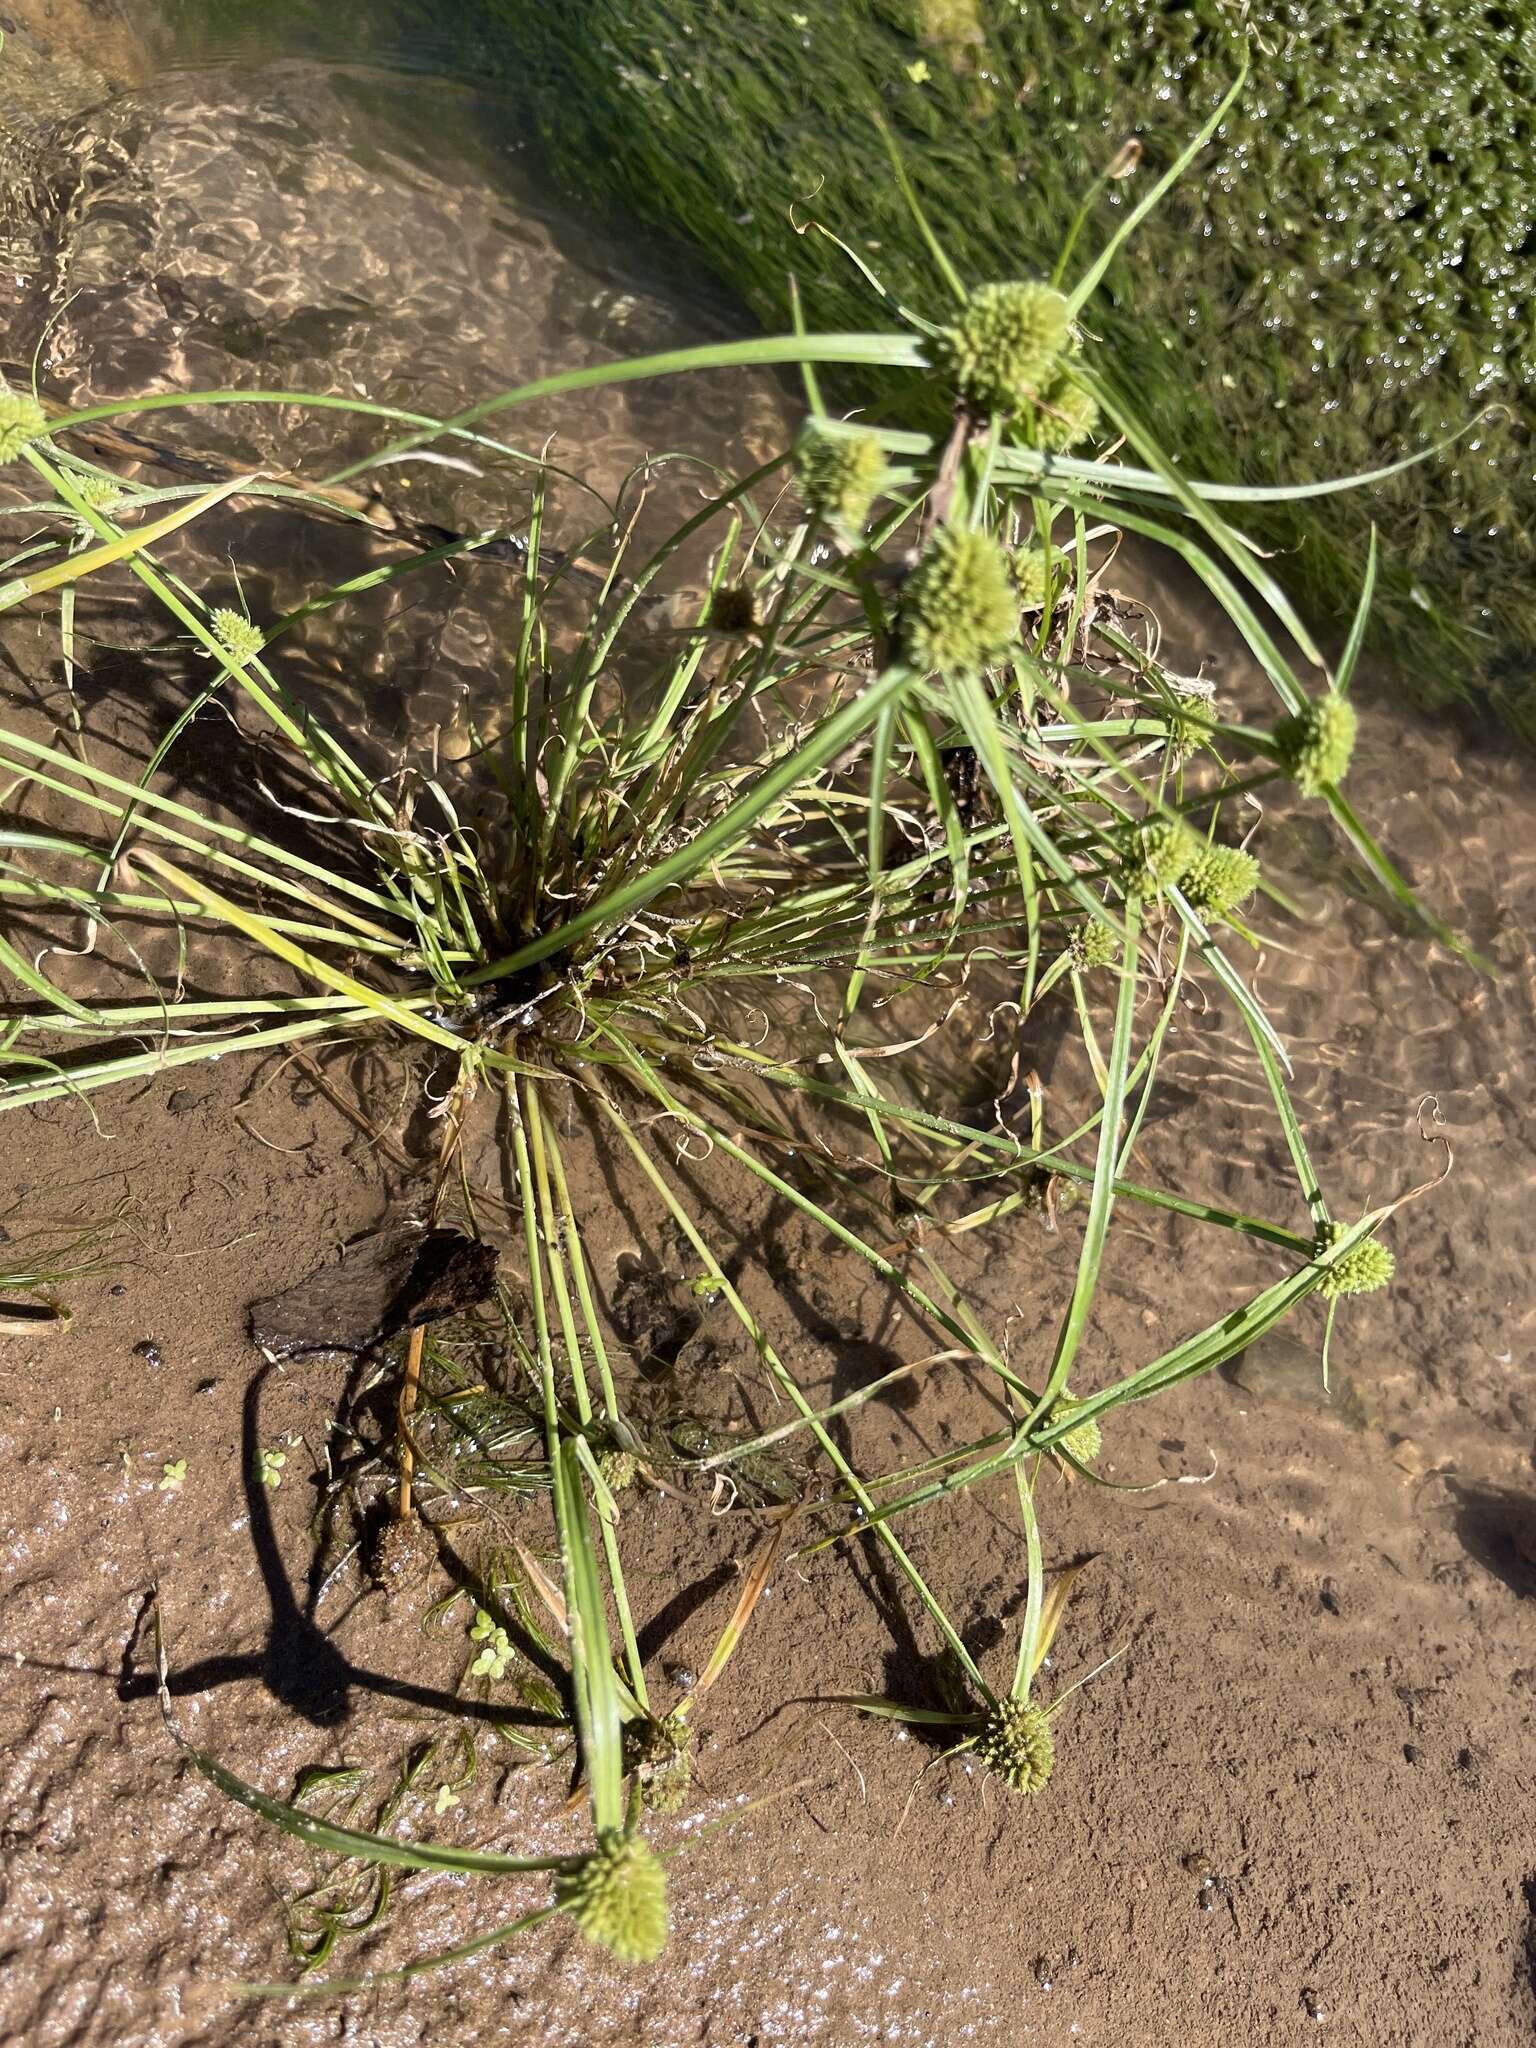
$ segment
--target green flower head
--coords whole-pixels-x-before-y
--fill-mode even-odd
[[[1066,1435],[1058,1440],[1058,1446],[1068,1452],[1082,1464],[1092,1464],[1102,1452],[1102,1431],[1096,1418],[1090,1418],[1068,1431]],[[1053,1424],[1068,1419],[1085,1404],[1071,1398],[1069,1394],[1058,1399],[1052,1410],[1050,1419]]]
[[[1043,610],[1051,593],[1052,578],[1046,552],[1037,546],[1029,545],[1016,550],[1012,559],[1014,581],[1020,606],[1024,611],[1033,612]],[[1054,579],[1058,595],[1061,587],[1061,571],[1059,565]],[[1059,552],[1055,558],[1057,565],[1062,564]]]
[[[1308,704],[1305,709],[1280,721],[1273,734],[1277,757],[1304,796],[1315,797],[1327,786],[1341,784],[1349,767],[1357,731],[1357,717],[1352,703],[1331,691]]]
[[[1095,918],[1085,920],[1073,937],[1070,948],[1074,969],[1084,971],[1107,967],[1119,961],[1122,950],[1121,943],[1113,928]]]
[[[93,510],[109,512],[123,502],[125,494],[121,485],[115,478],[104,476],[88,476],[74,478],[78,494],[85,504]]]
[[[1049,1780],[1055,1759],[1054,1741],[1046,1715],[1038,1706],[1006,1697],[989,1714],[975,1745],[976,1754],[987,1769],[1002,1778],[1016,1792],[1031,1794],[1041,1791]]]
[[[598,1470],[611,1492],[618,1493],[626,1490],[633,1484],[637,1474],[638,1462],[633,1453],[618,1449],[611,1449],[601,1454],[598,1460]]]
[[[1333,1300],[1342,1296],[1375,1292],[1387,1286],[1395,1276],[1396,1260],[1390,1249],[1373,1238],[1365,1238],[1325,1271],[1318,1290],[1325,1299]],[[1345,1236],[1350,1226],[1333,1220],[1318,1235],[1316,1256],[1323,1256]]]
[[[611,1837],[590,1855],[558,1876],[555,1888],[556,1904],[573,1918],[585,1937],[627,1962],[650,1962],[663,1951],[669,1933],[665,1869],[640,1837]]]
[[[1167,745],[1175,763],[1182,763],[1209,744],[1212,735],[1207,727],[1176,711],[1169,715],[1167,723]]]
[[[25,447],[44,433],[47,425],[46,416],[39,402],[29,393],[0,391],[0,466],[17,460]]]
[[[1251,855],[1240,849],[1210,844],[1203,848],[1185,875],[1180,885],[1184,894],[1194,908],[1211,920],[1224,918],[1247,902],[1256,889],[1259,877],[1259,865]]]
[[[728,584],[720,587],[711,597],[706,624],[714,631],[732,635],[743,635],[751,632],[757,624],[756,600],[752,591],[744,585]]]
[[[1069,309],[1065,297],[1049,285],[1031,280],[984,285],[972,293],[956,324],[940,337],[935,364],[949,373],[960,396],[979,411],[1012,413],[1035,400],[1049,385],[1060,356],[1070,345]]]
[[[974,529],[945,525],[934,534],[923,557],[902,588],[900,634],[903,650],[914,666],[925,671],[974,672],[1004,659],[1018,631],[1018,602],[1003,549],[990,534]]]
[[[669,1758],[650,1767],[641,1775],[641,1797],[646,1810],[667,1816],[677,1815],[685,1805],[693,1786],[694,1768],[692,1756],[681,1750]]]
[[[236,666],[244,667],[261,652],[265,644],[265,636],[259,627],[242,613],[222,606],[211,614],[210,624],[215,637]]]
[[[1163,889],[1178,884],[1198,860],[1202,851],[1201,841],[1189,827],[1179,820],[1158,820],[1133,833],[1124,845],[1123,866],[1126,888],[1144,896],[1154,896]]]
[[[1093,397],[1070,377],[1070,373],[1062,373],[1043,394],[1035,413],[1031,439],[1043,452],[1064,454],[1094,434],[1099,420],[1099,408]]]
[[[874,503],[888,483],[889,473],[881,445],[873,434],[829,434],[810,427],[800,436],[795,455],[796,473],[807,508],[847,537],[860,535]]]

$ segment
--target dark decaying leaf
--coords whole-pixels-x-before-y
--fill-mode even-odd
[[[70,1317],[68,1310],[52,1303],[40,1301],[0,1300],[0,1336],[33,1336],[46,1334],[67,1327]]]
[[[361,1353],[404,1331],[471,1310],[489,1299],[494,1289],[498,1256],[494,1247],[452,1229],[432,1229],[412,1224],[381,1229],[344,1247],[338,1261],[320,1267],[290,1289],[252,1304],[248,1315],[251,1338],[269,1357],[281,1359],[328,1351]]]

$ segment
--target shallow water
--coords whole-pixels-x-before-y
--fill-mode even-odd
[[[1346,2004],[1372,1968],[1451,1794],[1423,1792],[1395,1722],[1396,1690],[1446,1692],[1409,1710],[1411,1742],[1494,1754],[1467,1839],[1499,1838],[1494,1806],[1519,1810],[1520,1673],[1536,1670],[1528,1588],[1497,1506],[1530,1490],[1536,1205],[1527,1079],[1536,989],[1536,772],[1527,758],[1423,722],[1371,685],[1351,796],[1416,883],[1499,967],[1486,978],[1395,928],[1313,815],[1276,810],[1258,843],[1308,919],[1273,917],[1260,986],[1296,1060],[1296,1097],[1337,1205],[1367,1206],[1432,1177],[1450,1140],[1455,1171],[1393,1226],[1403,1279],[1386,1297],[1345,1307],[1333,1348],[1352,1436],[1293,1404],[1295,1353],[1252,1357],[1234,1381],[1131,1429],[1124,1472],[1203,1470],[1206,1440],[1222,1444],[1223,1484],[1179,1497],[1182,1536],[1164,1536],[1166,1495],[1121,1523],[1085,1488],[1058,1516],[1073,1541],[1116,1551],[1104,1630],[1153,1630],[1131,1564],[1192,1575],[1203,1558],[1234,1561],[1220,1596],[1160,1586],[1165,1638],[1135,1691],[1099,1690],[1081,1738],[1099,1773],[1075,1809],[1089,1823],[1048,1844],[1078,1880],[1101,1938],[1077,1993],[1064,1957],[1070,1910],[1023,1894],[1049,1871],[982,1809],[977,1893],[931,1812],[896,1846],[901,1800],[871,1807],[840,1762],[800,1829],[748,1822],[740,1862],[705,1870],[687,1893],[675,1975],[635,1990],[593,1973],[579,1950],[540,1956],[540,2002],[515,2039],[565,2041],[581,2011],[594,2038],[739,2042],[951,2041],[1068,2038],[1080,2009],[1093,2039],[1157,2039],[1114,1970],[1127,1888],[1152,1881],[1150,1946],[1166,1956],[1160,1992],[1182,2038],[1202,2045],[1244,2026],[1283,2041],[1319,1971]],[[49,380],[74,394],[251,383],[353,390],[441,411],[551,367],[719,332],[720,310],[656,278],[647,250],[603,240],[537,189],[491,107],[452,81],[318,59],[307,35],[278,51],[244,41],[197,62],[111,9],[82,11],[77,52],[116,84],[61,86],[39,111],[39,209],[22,222],[6,357],[41,348]],[[190,1968],[274,1967],[238,1911],[211,1912],[221,1882],[254,1918],[247,1831],[213,1800],[159,1783],[169,1875],[152,1899],[116,1836],[112,1869],[137,1919],[111,1932],[112,1973],[85,2006],[91,1949],[70,1947],[100,1873],[67,1814],[116,1769],[123,1788],[96,1824],[126,1831],[163,1742],[145,1721],[79,1735],[63,1706],[26,1697],[17,1773],[37,1764],[41,1823],[77,1888],[40,1879],[29,1909],[60,1967],[58,2010],[33,2016],[35,2041],[145,2039],[130,1979],[152,1957],[163,2001]],[[53,1471],[46,1433],[22,1436],[26,1495],[45,1503],[14,1556],[27,1640],[80,1663],[117,1656],[150,1550],[171,1570],[177,1549],[118,1475],[109,1426],[82,1414]],[[1149,1175],[1259,1211],[1285,1182],[1261,1083],[1211,1021],[1191,1012],[1164,1069],[1180,1118],[1145,1131]],[[480,587],[368,614],[365,652],[340,622],[305,643],[311,685],[344,693],[364,666],[403,725],[452,718],[496,673],[497,613]],[[738,466],[774,443],[788,404],[776,383],[745,377],[689,389],[636,387],[539,415],[578,467],[609,489],[644,452],[682,445]],[[339,1195],[243,1152],[230,1217],[197,1160],[183,1170],[148,1099],[116,1119],[151,1216],[189,1214],[208,1243],[255,1213],[280,1217],[295,1252],[374,1220],[379,1162],[352,1159]],[[1186,1236],[1128,1227],[1094,1341],[1118,1368],[1167,1344],[1170,1293],[1182,1326],[1229,1297],[1232,1277]],[[1207,1919],[1157,1919],[1157,1887],[1214,1831],[1256,1898],[1265,1973],[1295,1960],[1282,2025],[1232,1987],[1238,1963],[1195,1956]],[[1391,1784],[1382,1892],[1351,1862],[1356,1901],[1324,1904],[1311,1807],[1282,1772],[1266,1831],[1261,1774],[1303,1724],[1338,1813],[1367,1833]],[[1482,2041],[1506,2039],[1476,1912],[1505,1972],[1512,1908],[1467,1848],[1469,1875],[1445,1912],[1459,1998],[1481,1997]],[[239,541],[252,602],[277,608],[352,566],[348,537],[273,525]],[[353,430],[277,411],[225,416],[209,454],[284,465],[345,458]],[[1175,579],[1148,586],[1184,667],[1204,663],[1228,703],[1250,701],[1250,667]],[[783,1586],[782,1660],[873,1639],[854,1597],[811,1578]],[[189,1382],[211,1359],[239,1386],[238,1307],[261,1287],[219,1268],[182,1312]],[[1022,1235],[976,1284],[1027,1341],[1062,1279],[1054,1245]],[[315,1758],[317,1737],[264,1703],[242,1715],[216,1701],[189,1704],[273,1780]],[[469,522],[516,503],[515,468],[474,477],[429,470],[399,480],[420,515]],[[1348,1648],[1312,1672],[1313,1627],[1279,1619],[1326,1563],[1356,1604]],[[250,1594],[213,1570],[177,1613],[184,1657],[219,1651],[223,1626],[250,1622]],[[93,1612],[71,1609],[64,1533],[108,1508]],[[424,1887],[408,1950],[463,1937],[462,1899],[448,1886]],[[658,1516],[654,1577],[663,1589],[699,1569],[697,1530]],[[1509,1587],[1482,1584],[1443,1493],[1419,1492],[1444,1467]],[[485,2040],[520,1983],[515,1965],[466,1989],[462,2014]],[[458,2008],[396,2005],[366,2037],[403,2045],[455,2022]],[[848,1274],[791,1243],[833,1332],[850,1303]],[[1057,1935],[1064,2000],[1023,2010],[1021,1984]],[[1401,2005],[1358,2005],[1355,2039],[1410,2038],[1407,1978]],[[154,2039],[219,2040],[194,2001],[157,2012]],[[1215,1665],[1231,1734],[1179,1718]],[[1328,1752],[1334,1693],[1364,1671],[1352,1745]],[[731,1707],[743,1737],[782,1697],[781,1665]],[[306,1383],[279,1387],[285,1418],[321,1430],[329,1396]],[[245,1509],[232,1482],[209,1555],[241,1557]],[[315,1142],[292,1104],[262,1124],[277,1151]],[[193,1455],[214,1461],[231,1426],[204,1411]],[[364,1614],[347,1645],[359,1661],[391,1648]],[[956,1539],[985,1561],[996,1536],[979,1510]],[[283,2041],[335,2038],[332,2020],[284,2021]],[[138,1325],[103,1303],[95,1327],[127,1341]],[[28,1139],[55,1169],[68,1150],[45,1128]],[[863,1771],[883,1752],[838,1722]],[[1180,1942],[1200,1997],[1178,2006]],[[977,1953],[977,1912],[1004,1934]],[[198,1115],[228,1112],[216,1078]],[[1433,2044],[1461,2038],[1435,2006]],[[1015,1890],[987,1890],[993,1856]],[[72,1469],[93,1442],[101,1469]]]

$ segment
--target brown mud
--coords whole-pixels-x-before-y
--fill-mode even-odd
[[[579,1845],[565,1767],[534,1768],[482,1726],[476,1777],[434,1812],[470,1644],[441,1566],[383,1592],[356,1563],[318,1585],[312,1522],[350,1369],[344,1360],[265,1363],[247,1336],[247,1309],[420,1200],[427,1149],[408,1062],[320,1052],[317,1065],[218,1063],[0,1121],[7,1220],[121,1213],[110,1270],[70,1285],[67,1333],[0,1339],[0,1445],[6,1554],[0,1633],[0,2038],[38,2048],[296,2048],[303,2042],[711,2045],[1300,2043],[1500,2048],[1536,2033],[1536,1502],[1530,1053],[1536,889],[1531,764],[1413,720],[1382,689],[1368,702],[1351,795],[1419,885],[1499,966],[1488,980],[1398,931],[1328,833],[1303,811],[1267,817],[1259,845],[1308,918],[1269,916],[1261,989],[1297,1061],[1296,1096],[1340,1214],[1401,1193],[1455,1151],[1450,1179],[1397,1218],[1398,1285],[1340,1312],[1330,1400],[1317,1383],[1317,1306],[1226,1372],[1110,1419],[1104,1473],[1143,1492],[1044,1483],[1049,1567],[1091,1555],[1052,1658],[1047,1693],[1120,1656],[1063,1709],[1053,1782],[1027,1805],[919,1744],[821,1699],[876,1690],[934,1704],[932,1649],[871,1547],[781,1564],[726,1675],[703,1704],[699,1795],[652,1838],[674,1847],[672,1945],[654,1968],[623,1970],[560,1923],[445,1973],[343,1999],[253,2004],[232,1983],[292,1979],[283,1906],[318,1866],[187,1767],[156,1705],[147,1601],[158,1588],[176,1720],[189,1738],[276,1794],[313,1766],[359,1765],[375,1805],[415,1744],[444,1745],[404,1825],[462,1844],[531,1852]],[[29,350],[54,311],[46,372],[68,395],[245,381],[350,388],[437,410],[574,358],[698,337],[698,321],[513,201],[379,148],[372,111],[303,66],[147,84],[50,131],[37,262],[15,305],[5,352]],[[726,1319],[683,1294],[669,1239],[627,1175],[575,1125],[569,1148],[598,1287],[653,1396],[723,1427],[776,1419]],[[284,679],[328,712],[360,705],[380,745],[442,727],[495,677],[499,586],[478,568],[446,591],[321,619],[289,655]],[[706,1161],[687,1167],[698,1204],[749,1256],[744,1289],[815,1401],[933,1349],[860,1267]],[[624,1496],[622,1535],[647,1665],[662,1705],[707,1656],[765,1524],[754,1507],[642,1490]],[[1171,1115],[1145,1129],[1146,1176],[1268,1214],[1285,1187],[1259,1078],[1218,1021],[1184,1015],[1165,1069]],[[1219,1236],[1126,1216],[1114,1241],[1082,1378],[1122,1371],[1246,1296],[1257,1273]],[[772,440],[785,405],[777,386],[746,379],[615,394],[530,421],[610,485],[648,448],[685,444],[738,464]],[[1006,1664],[1023,1604],[1023,1543],[1004,1492],[949,1503],[909,1528],[914,1556],[984,1662]],[[157,643],[126,581],[82,605],[81,701],[109,759],[141,753],[197,671]],[[958,1245],[954,1267],[1019,1359],[1038,1355],[1069,1286],[1074,1217],[1051,1236],[1032,1218]],[[337,1943],[330,1970],[398,1968],[537,1904],[542,1884],[414,1874],[370,1934]],[[848,1451],[867,1470],[933,1453],[992,1420],[983,1390],[941,1368],[849,1418]],[[375,541],[270,516],[250,595],[259,615],[375,557]],[[11,614],[0,633],[7,715],[49,730],[66,711],[54,626]],[[1181,661],[1242,702],[1254,684],[1235,644],[1166,578],[1153,598]],[[231,419],[224,457],[342,461],[348,431],[284,415]],[[933,1085],[986,1100],[1008,1070],[984,1015],[964,1009],[934,1048]],[[168,559],[203,582],[250,560],[253,522],[235,520]],[[168,785],[208,799],[227,743],[195,726]],[[485,518],[501,477],[450,480],[453,515]],[[1065,1051],[1032,1045],[1051,1102],[1073,1084]],[[493,1127],[472,1133],[472,1176],[500,1185]],[[281,1485],[259,1483],[258,1453],[282,1448]],[[515,1526],[548,1543],[538,1501]]]

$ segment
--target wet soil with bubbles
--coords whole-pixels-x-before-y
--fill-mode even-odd
[[[227,1800],[183,1763],[156,1706],[146,1600],[159,1589],[175,1718],[188,1737],[276,1793],[314,1766],[359,1765],[379,1791],[411,1748],[450,1729],[467,1614],[433,1620],[441,1579],[316,1578],[311,1523],[347,1366],[261,1361],[245,1312],[420,1196],[410,1071],[384,1060],[207,1067],[3,1120],[4,1195],[24,1214],[121,1214],[111,1270],[72,1285],[68,1333],[0,1339],[5,1568],[0,1619],[0,2038],[38,2048],[291,2048],[330,2041],[855,2048],[855,2044],[1337,2042],[1490,2048],[1536,2031],[1536,1472],[1532,1036],[1536,768],[1413,719],[1368,684],[1352,797],[1414,881],[1498,966],[1487,978],[1403,934],[1312,813],[1274,809],[1257,845],[1306,916],[1268,914],[1260,987],[1297,1063],[1296,1096],[1335,1207],[1352,1214],[1454,1168],[1393,1224],[1399,1284],[1342,1310],[1323,1394],[1317,1305],[1219,1374],[1111,1418],[1103,1471],[1140,1492],[1043,1483],[1049,1565],[1090,1555],[1046,1680],[1063,1687],[1121,1653],[1063,1712],[1049,1793],[1025,1807],[918,1744],[816,1699],[874,1690],[932,1703],[930,1651],[873,1551],[785,1565],[704,1712],[698,1800],[654,1838],[676,1848],[673,1943],[654,1969],[621,1970],[558,1923],[446,1973],[340,2000],[252,2004],[230,1986],[291,1977],[281,1902],[316,1876],[309,1855]],[[357,391],[433,412],[566,364],[716,333],[710,312],[647,285],[639,255],[582,237],[477,145],[422,147],[421,94],[296,64],[125,78],[126,63],[66,104],[36,102],[7,222],[6,359],[41,350],[46,385],[62,398],[233,384]],[[292,688],[388,748],[432,736],[451,759],[466,705],[483,704],[513,608],[511,572],[479,563],[453,581],[314,620],[283,659]],[[707,1160],[689,1167],[696,1202],[748,1252],[748,1298],[818,1405],[931,1348],[866,1271]],[[709,1424],[749,1414],[754,1365],[722,1312],[679,1291],[682,1270],[640,1187],[576,1131],[570,1154],[598,1286],[636,1367]],[[1182,1014],[1142,1143],[1143,1177],[1259,1213],[1289,1213],[1273,1115],[1210,998]],[[693,1496],[639,1492],[623,1509],[638,1624],[660,1701],[709,1655],[762,1524]],[[730,467],[761,458],[792,409],[776,383],[744,376],[571,400],[520,423],[607,490],[647,451],[682,445]],[[1125,1370],[1245,1297],[1269,1266],[1212,1232],[1131,1213],[1114,1238],[1082,1377]],[[106,763],[137,761],[199,675],[191,655],[163,642],[125,579],[82,597],[79,696]],[[177,541],[166,562],[224,599],[233,554],[258,616],[385,557],[376,536],[264,509]],[[981,1658],[1005,1662],[1023,1602],[1023,1540],[1003,1498],[969,1496],[909,1529],[914,1555]],[[954,1270],[1021,1360],[1042,1351],[1069,1288],[1075,1216],[1049,1235],[1033,1217],[959,1244]],[[376,1930],[338,1946],[332,1970],[388,1970],[526,1910],[538,1886],[423,1874],[403,1880]],[[560,1771],[512,1769],[513,1753],[482,1735],[482,1766],[450,1812],[412,1816],[446,1840],[536,1853],[580,1844]],[[848,1454],[866,1470],[937,1453],[994,1422],[984,1391],[952,1371],[921,1376],[848,1417]],[[165,441],[231,462],[332,469],[375,441],[359,423],[277,407],[155,424]],[[1259,701],[1240,648],[1177,581],[1127,563],[1180,665],[1210,674],[1225,703]],[[13,612],[0,626],[6,718],[46,734],[67,711],[53,622]],[[517,515],[520,472],[386,472],[390,502],[459,525]],[[1006,1085],[1008,1052],[970,1005],[934,1048],[933,1086],[984,1102]],[[228,728],[199,720],[170,766],[168,789],[230,806]],[[1076,1084],[1068,1034],[1031,1045],[1051,1110]],[[67,9],[37,6],[35,26],[111,71]],[[470,1172],[499,1184],[494,1128],[472,1133]],[[282,1445],[282,1485],[257,1482],[257,1453]]]

